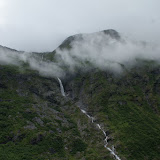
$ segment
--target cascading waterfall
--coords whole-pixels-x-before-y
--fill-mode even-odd
[[[57,77],[58,80],[60,85],[60,88],[62,96],[66,97],[65,96],[65,94],[63,85],[61,80]]]
[[[113,145],[112,148],[112,149],[106,146],[108,146],[108,137],[106,133],[102,128],[100,125],[100,124],[94,122],[94,117],[93,117],[86,113],[88,112],[84,111],[86,110],[80,109],[82,113],[86,115],[91,121],[91,122],[97,126],[99,130],[101,130],[105,137],[105,141],[104,139],[105,145],[104,146],[109,152],[110,150],[110,152],[114,157],[116,160],[121,160],[115,152],[115,149]],[[65,96],[64,88],[61,80],[57,77],[57,78],[59,82],[62,96]]]
[[[108,136],[107,136],[105,131],[104,131],[100,125],[100,124],[95,123],[98,128],[98,129],[102,131],[105,137],[105,141],[104,139],[105,145],[104,146],[109,152],[110,150],[110,153],[114,156],[116,160],[121,160],[115,152],[115,149],[113,145],[112,148],[112,149],[108,147],[107,148],[108,142]],[[86,111],[82,109],[80,109],[82,113],[84,113],[90,120],[91,118],[91,122],[94,123],[94,117],[92,117],[89,115],[88,115]]]

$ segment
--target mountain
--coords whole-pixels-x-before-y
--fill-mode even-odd
[[[160,94],[160,64],[155,60],[151,60],[139,58],[135,60],[135,64],[129,67],[127,63],[109,62],[110,65],[115,64],[124,72],[114,72],[110,69],[105,68],[101,68],[88,59],[84,61],[81,57],[75,57],[71,50],[78,42],[78,49],[89,40],[95,43],[90,43],[98,46],[106,40],[104,43],[107,47],[113,44],[121,42],[122,38],[118,32],[114,30],[106,30],[98,33],[88,34],[81,34],[69,37],[54,51],[50,53],[31,53],[19,52],[8,48],[0,47],[0,128],[0,158],[9,160],[13,159],[18,160],[24,159],[31,160],[39,159],[40,160],[48,159],[59,160],[100,160],[105,159],[110,160],[114,159],[129,160],[159,160],[160,154]],[[74,65],[69,65],[63,58],[69,55],[73,58]],[[64,86],[65,96],[61,94]],[[65,72],[64,77],[59,71]],[[108,43],[108,38],[113,43]],[[58,53],[60,51],[65,51]]]
[[[121,38],[120,34],[116,31],[112,29],[107,29],[109,30],[104,30],[100,32],[98,32],[87,34],[79,34],[71,36],[64,40],[60,46],[57,48],[63,49],[67,49],[65,48],[69,49],[73,47],[71,45],[75,40],[82,41],[83,41],[85,35],[86,36],[93,36],[91,35],[96,36],[93,34],[97,34],[100,35],[101,33],[105,35],[107,37],[111,37],[113,39],[120,40]]]
[[[13,49],[3,46],[0,45],[0,49],[1,51],[5,51],[8,52],[6,51],[18,52],[17,50]]]

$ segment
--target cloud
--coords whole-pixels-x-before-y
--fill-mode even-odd
[[[42,56],[33,54],[34,53],[25,52],[21,52],[15,51],[5,48],[1,46],[0,47],[0,64],[3,65],[13,65],[20,66],[20,67],[24,65],[24,63],[28,65],[30,69],[38,71],[42,76],[51,77],[61,77],[65,75],[64,71],[58,66],[59,65],[53,62],[42,61]]]
[[[135,64],[136,59],[155,60],[157,60],[156,61],[160,59],[160,50],[159,46],[149,43],[138,41],[134,41],[130,39],[124,37],[119,39],[113,37],[109,35],[107,35],[103,32],[96,32],[98,33],[79,35],[75,36],[74,40],[71,43],[71,48],[70,50],[63,48],[65,49],[58,49],[56,50],[57,54],[61,57],[61,64],[68,66],[69,66],[69,68],[72,72],[74,71],[76,67],[80,67],[87,62],[89,62],[92,66],[97,67],[101,69],[109,69],[113,71],[120,72],[122,71],[121,64],[128,65],[126,66]]]
[[[24,63],[28,64],[30,68],[39,72],[43,76],[56,77],[60,77],[60,78],[65,76],[69,73],[76,73],[77,69],[81,69],[85,71],[91,68],[97,68],[103,70],[110,70],[116,73],[122,73],[123,71],[122,64],[129,68],[134,66],[136,59],[154,60],[159,62],[160,56],[160,47],[149,43],[144,42],[134,41],[124,37],[119,36],[118,32],[111,30],[104,31],[90,34],[81,34],[73,36],[64,41],[62,45],[68,45],[68,48],[59,47],[56,51],[54,58],[54,62],[47,58],[47,54],[43,54],[44,58],[42,57],[42,53],[22,52],[16,52],[18,51],[7,49],[9,48],[0,47],[0,64],[7,65],[5,64],[10,64],[19,66],[23,66]],[[53,55],[55,53],[49,53]]]

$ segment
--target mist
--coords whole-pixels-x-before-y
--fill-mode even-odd
[[[23,67],[24,63],[28,65],[30,69],[38,71],[40,75],[48,77],[65,77],[66,73],[70,73],[74,74],[77,70],[77,68],[81,69],[86,71],[92,68],[97,68],[101,70],[109,70],[115,73],[123,73],[122,64],[129,68],[133,67],[136,63],[136,59],[153,60],[159,62],[160,56],[160,47],[154,44],[138,41],[134,41],[121,35],[117,32],[113,30],[109,30],[109,34],[107,34],[103,31],[90,34],[81,34],[73,36],[73,40],[70,43],[70,48],[57,48],[55,55],[52,53],[54,57],[54,61],[47,59],[45,54],[39,53],[35,54],[31,52],[20,52],[2,47],[0,47],[0,65],[14,65]],[[68,42],[68,38],[66,41]]]
[[[148,43],[143,41],[137,41],[127,38],[122,35],[120,35],[115,31],[113,30],[120,38],[117,39],[114,35],[107,35],[103,32],[99,32],[91,34],[87,34],[79,35],[75,36],[75,40],[71,42],[71,48],[70,50],[66,49],[58,49],[56,50],[57,54],[61,57],[61,64],[64,64],[70,67],[70,70],[74,72],[75,68],[78,67],[82,67],[82,64],[85,64],[85,62],[89,62],[91,65],[100,69],[104,70],[108,69],[114,72],[120,73],[123,72],[121,65],[122,64],[129,68],[129,67],[133,67],[136,63],[137,58],[138,59],[159,61],[160,57],[160,47],[157,45],[153,43]]]
[[[28,52],[24,52],[12,51],[12,50],[1,47],[0,48],[0,64],[3,65],[13,65],[18,66],[23,69],[23,65],[26,64],[30,67],[28,68],[39,72],[40,75],[48,77],[61,77],[65,75],[62,69],[57,64],[53,62],[49,62],[43,61],[42,56],[38,56],[33,54],[34,53]]]

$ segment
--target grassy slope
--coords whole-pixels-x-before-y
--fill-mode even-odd
[[[40,77],[36,72],[28,70],[21,72],[17,67],[9,66],[0,66],[0,141],[0,159],[12,160],[10,159],[19,160],[24,159],[28,160],[35,159],[51,159],[55,160],[60,159],[70,159],[68,160],[81,159],[84,157],[88,160],[100,160],[106,158],[111,159],[110,154],[103,148],[103,136],[88,120],[86,116],[82,114],[78,108],[74,104],[74,103],[61,97],[59,85],[55,79]]]
[[[0,154],[3,159],[56,159],[80,159],[84,157],[88,160],[98,160],[106,158],[111,159],[108,152],[103,147],[103,136],[88,120],[79,110],[72,101],[64,100],[59,91],[59,84],[53,79],[40,77],[36,72],[28,70],[24,71],[12,66],[0,66],[0,128]],[[153,67],[152,63],[146,63],[145,65],[133,68],[133,69],[124,73],[123,76],[117,77],[108,72],[94,71],[86,74],[84,73],[76,77],[72,82],[72,89],[75,97],[76,93],[87,105],[88,110],[90,114],[94,115],[99,123],[103,125],[111,138],[109,146],[114,144],[118,153],[122,159],[137,160],[143,159],[150,160],[158,160],[160,156],[159,152],[160,144],[160,96],[160,84],[159,67]],[[41,121],[37,121],[38,117]]]
[[[116,77],[112,74],[108,72],[91,72],[86,74],[80,75],[72,84],[76,85],[73,87],[74,93],[77,93],[80,98],[88,107],[88,112],[95,116],[100,123],[103,124],[106,129],[106,131],[109,130],[110,136],[114,140],[109,144],[114,144],[121,158],[125,157],[128,160],[140,160],[144,159],[149,160],[158,160],[160,156],[160,101],[160,71],[159,67],[153,67],[153,65],[147,62],[142,66],[138,66],[127,72],[122,75],[124,76]]]

